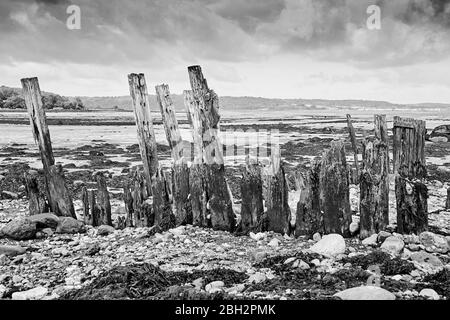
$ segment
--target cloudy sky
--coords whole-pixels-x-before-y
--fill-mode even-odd
[[[128,94],[127,74],[131,72],[144,72],[151,92],[155,84],[168,83],[172,93],[180,93],[189,87],[186,66],[200,63],[210,86],[220,95],[292,98],[356,99],[384,100],[401,103],[434,102],[450,103],[450,0],[199,0],[78,0],[70,1],[46,0],[0,0],[0,84],[19,87],[21,77],[38,76],[42,90],[68,95],[85,95],[92,96]],[[72,3],[81,8],[81,30],[71,30],[66,27],[67,8]],[[381,30],[367,29],[368,6],[374,4],[381,8]]]

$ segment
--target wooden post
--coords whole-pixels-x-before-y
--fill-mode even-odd
[[[386,149],[387,151],[385,154],[385,163],[387,164],[386,169],[387,167],[387,173],[390,173],[389,154],[389,147],[388,132],[386,119],[386,115],[377,114],[373,116],[375,117],[374,118],[375,138],[382,142],[386,145]]]
[[[425,155],[424,151],[426,130],[425,121],[417,120],[406,118],[394,117],[394,144],[393,148],[394,158],[395,187],[397,210],[397,228],[399,233],[419,233],[428,229],[428,190],[423,180],[426,176]]]
[[[105,176],[101,173],[96,173],[97,191],[97,203],[99,210],[99,214],[98,225],[108,225],[112,226],[111,211],[110,198],[109,193],[107,187]]]
[[[193,219],[193,225],[203,227],[210,227],[210,222],[207,218],[209,211],[207,208],[207,196],[205,182],[204,166],[201,164],[197,164],[193,163],[191,167],[190,166],[189,178],[190,200],[191,204]]]
[[[319,178],[321,165],[319,161],[315,160],[312,164],[311,168],[307,171],[305,178],[301,177],[299,178],[300,198],[297,207],[296,217],[295,236],[306,236],[310,239],[316,232],[323,233],[323,219],[320,202],[320,189]]]
[[[133,106],[138,135],[138,139],[143,166],[148,188],[149,188],[148,193],[151,194],[150,186],[152,185],[152,178],[157,174],[159,166],[157,152],[157,146],[150,109],[150,107],[144,74],[129,74],[128,79]]]
[[[346,115],[347,119],[347,124],[351,142],[354,155],[354,163],[356,172],[356,176],[358,180],[352,182],[356,184],[359,183],[359,167],[358,154],[358,150],[355,132],[352,122],[351,116],[352,115],[348,114]]]
[[[190,66],[188,70],[193,96],[193,106],[189,107],[190,112],[192,109],[191,120],[193,122],[199,119],[200,125],[198,131],[195,135],[202,137],[202,153],[205,164],[205,179],[208,199],[206,200],[209,206],[212,227],[217,230],[234,231],[235,227],[235,218],[231,199],[225,176],[225,171],[222,148],[218,137],[219,121],[219,110],[218,97],[213,90],[210,90],[199,66]],[[198,126],[193,124],[193,127]]]
[[[366,140],[363,146],[363,167],[360,180],[360,238],[364,239],[375,233],[384,230],[389,223],[389,187],[388,164],[386,154],[388,151],[387,145],[376,138],[374,142]]]
[[[266,216],[267,221],[266,224],[267,231],[272,231],[283,234],[289,234],[291,213],[288,201],[288,191],[284,169],[282,165],[278,154],[272,154],[271,158],[271,162],[267,169],[265,176],[267,180],[267,196],[265,204],[267,209]]]
[[[170,96],[169,87],[163,84],[155,87],[157,99],[161,112],[165,131],[168,142],[172,152],[172,156],[174,163],[172,170],[172,178],[173,200],[175,209],[176,225],[188,224],[192,224],[192,212],[189,197],[189,168],[187,164],[187,160],[183,157],[183,144],[176,117],[174,105]]]
[[[71,217],[76,218],[75,212],[71,196],[67,187],[66,186],[65,178],[63,174],[63,170],[61,165],[51,165],[46,179],[48,188],[49,196],[48,195],[50,207],[55,214],[59,216],[67,216]]]
[[[124,192],[124,198],[125,210],[127,215],[126,218],[126,227],[134,227],[133,218],[134,214],[133,199],[130,189],[127,185],[123,188]]]
[[[33,135],[35,140],[39,147],[41,159],[45,173],[49,171],[50,166],[55,164],[50,136],[46,119],[38,78],[34,77],[35,78],[29,78],[21,79],[24,97],[28,112]]]
[[[400,169],[403,175],[406,175],[410,177],[414,177],[423,176],[425,169],[425,150],[424,152],[426,130],[425,127],[425,121],[408,118],[403,118],[396,116],[394,118],[394,125],[393,129],[394,135],[394,142],[393,151],[394,157],[393,161],[394,165],[394,173],[398,173]]]
[[[84,219],[85,224],[93,226],[98,226],[99,215],[100,211],[98,206],[97,205],[94,190],[89,190],[85,187],[83,187],[82,192],[83,213]]]
[[[24,176],[26,189],[29,201],[29,214],[32,215],[39,214],[45,212],[47,212],[49,208],[44,195],[40,193],[37,177],[37,173],[33,173],[27,172]]]
[[[447,194],[446,205],[445,207],[447,210],[450,209],[450,186],[447,190]]]
[[[262,192],[262,182],[259,164],[253,164],[248,161],[245,167],[240,187],[241,191],[242,204],[241,205],[241,223],[239,227],[241,233],[247,234],[248,232],[253,231],[261,219],[264,212]]]
[[[147,187],[146,188],[145,177],[141,174],[143,173],[136,170],[133,175],[132,198],[132,210],[128,209],[128,216],[132,215],[132,223],[128,223],[135,227],[150,227],[154,225],[155,221],[155,217],[154,212],[152,209],[153,205],[153,201],[150,202],[146,201]]]
[[[74,207],[71,197],[65,183],[61,168],[54,165],[55,164],[49,132],[40,89],[38,81],[38,78],[26,78],[21,80],[23,93],[29,116],[34,138],[39,147],[41,159],[43,166],[45,177],[48,201],[52,212],[59,216],[68,216],[76,218]]]
[[[151,114],[146,84],[144,74],[130,74],[128,77],[130,92],[132,99],[138,135],[140,150],[143,163],[145,178],[147,182],[148,194],[152,194],[153,200],[153,211],[156,224],[164,222],[164,226],[159,226],[164,231],[173,226],[168,221],[173,221],[171,208],[164,179],[159,168],[157,152],[157,147]]]
[[[403,234],[412,234],[410,233],[418,234],[428,229],[428,219],[427,206],[428,190],[426,186],[421,180],[409,179],[400,175],[396,175],[395,180],[395,188],[397,208],[397,232]]]
[[[347,165],[345,155],[345,148],[342,141],[332,141],[330,149],[324,153],[321,163],[320,180],[320,190],[321,210],[323,210],[324,230],[325,234],[332,233],[338,233],[346,236],[350,236],[349,227],[352,220],[350,207],[349,192],[349,179]]]

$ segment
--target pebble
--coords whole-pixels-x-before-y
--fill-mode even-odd
[[[345,300],[394,300],[396,299],[394,294],[386,290],[379,287],[373,286],[361,286],[359,287],[355,287],[341,291],[333,295]]]
[[[397,236],[390,236],[385,240],[381,246],[381,250],[382,249],[394,255],[398,255],[403,249],[405,245],[402,239],[401,239]]]
[[[313,240],[316,242],[320,241],[322,237],[321,237],[320,233],[315,233],[313,236]]]
[[[12,295],[12,300],[39,300],[46,296],[48,292],[48,289],[44,287],[37,287],[26,291],[18,292],[14,292]]]
[[[420,296],[428,298],[435,300],[439,300],[440,299],[439,295],[435,290],[426,288],[427,289],[422,289],[419,294]]]
[[[332,257],[345,253],[346,246],[344,238],[338,234],[327,234],[319,241],[310,248],[311,251],[315,253],[320,254],[327,257]]]
[[[6,293],[8,289],[4,286],[5,285],[0,284],[0,299],[2,299]]]
[[[378,235],[376,234],[372,234],[372,235],[367,238],[366,237],[363,241],[362,239],[362,244],[368,246],[373,246],[377,245],[377,241]]]
[[[267,277],[266,276],[265,274],[260,272],[253,273],[255,274],[250,275],[249,280],[248,278],[249,283],[252,283],[257,284],[265,281]]]
[[[219,292],[217,291],[222,291],[222,290],[224,286],[225,285],[223,281],[215,281],[210,283],[205,286],[205,291],[209,292],[210,293]]]
[[[268,246],[270,246],[274,248],[278,247],[280,243],[278,239],[275,238],[271,240],[268,244]]]

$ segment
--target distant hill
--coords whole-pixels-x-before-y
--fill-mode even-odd
[[[336,100],[314,99],[276,99],[257,97],[252,97],[246,96],[240,97],[220,96],[220,106],[227,110],[242,110],[269,109],[277,108],[281,110],[291,109],[296,107],[310,110],[327,108],[332,107],[361,108],[386,108],[390,109],[399,108],[450,108],[450,104],[429,103],[411,104],[395,104],[385,101],[351,100]],[[124,110],[132,110],[131,99],[129,96],[116,96],[114,97],[80,97],[87,109],[111,109],[116,108]],[[178,94],[171,94],[174,104],[177,109],[184,108],[184,100],[182,95]],[[149,95],[151,107],[152,110],[157,111],[156,95]]]
[[[276,99],[244,96],[240,97],[220,96],[220,106],[227,110],[233,111],[236,110],[244,111],[249,110],[273,110],[275,107],[281,111],[286,110],[292,110],[292,108],[301,108],[305,110],[325,109],[330,107],[337,108],[341,107],[350,108],[384,108],[388,109],[417,108],[450,108],[450,104],[431,103],[409,104],[395,104],[385,101],[355,100],[336,100],[314,99]],[[89,110],[103,110],[107,109],[132,110],[131,101],[130,96],[87,97],[88,96],[72,97],[62,97],[62,99],[71,102],[80,101],[84,109]],[[172,94],[171,96],[175,106],[178,111],[184,111],[184,100],[182,94]],[[0,88],[0,100],[1,98],[1,93],[7,91],[11,91],[21,95],[21,89],[2,86]],[[151,111],[159,111],[158,109],[155,95],[149,95]],[[53,93],[43,92],[43,96],[56,96],[61,97]]]

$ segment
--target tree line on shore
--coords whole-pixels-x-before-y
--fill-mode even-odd
[[[54,109],[77,110],[85,110],[85,106],[80,98],[78,97],[71,99],[57,94],[49,93],[43,93],[43,100],[44,108],[48,110]],[[25,101],[22,94],[21,90],[2,86],[0,88],[0,109],[26,109]]]

